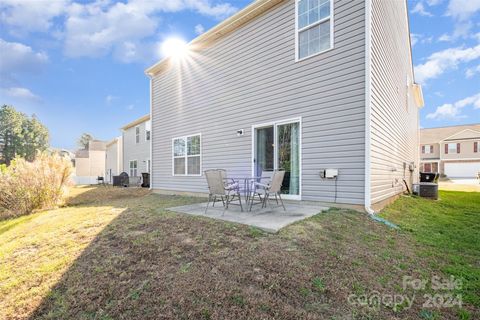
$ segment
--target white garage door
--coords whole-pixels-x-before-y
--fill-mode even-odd
[[[467,163],[444,163],[444,173],[450,178],[475,178],[480,170],[480,162],[471,162]]]

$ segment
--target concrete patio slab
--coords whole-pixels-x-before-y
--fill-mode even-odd
[[[286,210],[285,212],[282,207],[269,207],[262,209],[253,207],[252,212],[245,211],[241,212],[240,207],[236,205],[232,205],[225,212],[221,203],[217,203],[215,207],[210,207],[205,215],[205,210],[207,203],[201,203],[176,207],[168,208],[168,210],[197,216],[202,216],[232,222],[253,226],[269,232],[276,232],[282,228],[294,222],[299,221],[317,214],[330,208],[323,206],[308,204],[285,202]]]

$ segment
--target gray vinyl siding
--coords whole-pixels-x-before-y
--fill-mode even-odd
[[[338,168],[340,172],[337,197],[338,203],[364,204],[365,157],[365,14],[363,1],[335,1],[334,22],[334,49],[299,62],[295,62],[295,4],[293,0],[283,2],[266,13],[221,39],[213,46],[199,53],[194,53],[189,61],[161,72],[152,79],[153,189],[207,193],[206,177],[172,176],[172,138],[201,133],[202,137],[202,170],[213,168],[226,168],[230,176],[247,176],[252,174],[252,126],[269,122],[301,117],[302,200],[334,201],[334,182],[320,179],[319,170],[323,168]],[[245,135],[238,137],[235,132],[239,129],[245,129]]]
[[[137,167],[138,177],[142,173],[147,171],[147,164],[146,160],[150,158],[150,141],[145,140],[145,128],[146,122],[143,122],[138,125],[140,129],[140,139],[139,143],[136,143],[135,136],[135,126],[127,129],[123,131],[123,171],[129,173],[129,168],[130,160],[137,160]]]
[[[371,202],[375,203],[396,195],[404,190],[403,178],[409,183],[416,181],[418,170],[412,175],[408,169],[408,164],[414,162],[418,168],[418,161],[419,157],[418,148],[418,109],[415,105],[411,91],[407,109],[407,74],[412,82],[413,80],[410,52],[409,35],[406,12],[406,1],[396,1],[372,0],[372,18],[371,31],[372,35],[371,52],[371,175]],[[404,163],[407,163],[407,167],[404,171]]]

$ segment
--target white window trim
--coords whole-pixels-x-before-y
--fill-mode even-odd
[[[270,126],[274,126],[275,143],[277,146],[277,142],[276,131],[278,126],[284,124],[299,123],[299,160],[299,195],[282,195],[282,198],[289,200],[302,200],[303,169],[302,168],[302,146],[303,134],[302,117],[293,118],[276,120],[268,122],[257,124],[252,125],[251,130],[251,175],[255,177],[255,150],[256,146],[255,141],[255,131],[256,129]],[[274,164],[275,169],[279,169],[277,167],[278,149],[275,147]]]
[[[424,145],[425,152],[423,153],[426,154],[432,154],[433,152],[433,145]],[[428,149],[428,153],[427,151]]]
[[[447,146],[448,152],[448,154],[458,154],[457,151],[457,143],[447,143],[448,147]],[[454,149],[454,151],[453,153],[450,149],[450,145],[454,145],[455,147],[451,149]]]
[[[134,128],[135,132],[134,130],[135,134],[135,144],[139,144],[140,142],[140,126],[138,125],[134,127],[135,129]],[[138,130],[138,135],[137,134],[137,128]],[[137,137],[138,137],[138,141],[137,142]]]
[[[134,176],[136,177],[138,176],[138,160],[134,159],[133,160],[129,160],[129,176],[133,176],[131,174],[132,167],[131,169],[131,164],[132,162],[136,162],[136,168],[135,168],[137,172],[136,173],[137,175]]]
[[[329,51],[334,49],[334,0],[330,0],[330,13],[329,17],[324,18],[314,23],[304,27],[299,30],[298,25],[298,4],[300,0],[295,0],[295,61],[298,62],[302,61],[306,59],[311,58],[320,54],[325,53]],[[299,34],[300,32],[318,25],[328,20],[330,19],[330,48],[324,50],[314,54],[301,58],[299,58]]]
[[[145,133],[144,138],[145,136],[145,141],[150,141],[151,139],[151,130],[152,124],[151,126],[151,120],[149,120],[145,122]],[[150,140],[147,139],[147,133],[150,133]],[[147,127],[150,127],[150,130],[147,129]],[[150,121],[150,124],[147,123],[149,123]]]
[[[203,160],[202,151],[202,141],[203,141],[201,133],[196,133],[198,134],[193,134],[185,136],[176,137],[172,138],[172,153],[171,151],[172,159],[172,176],[202,176],[202,164]],[[200,157],[200,173],[198,174],[188,174],[188,165],[187,144],[187,138],[191,137],[195,137],[193,136],[199,136],[200,138],[200,153],[199,155],[195,155],[195,157]],[[183,156],[175,156],[174,153],[174,141],[178,139],[184,139],[185,141],[185,155]],[[177,158],[184,158],[185,160],[185,174],[175,174],[175,163],[174,159]]]

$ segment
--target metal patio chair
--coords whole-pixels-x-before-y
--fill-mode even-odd
[[[107,186],[105,182],[105,180],[103,176],[97,176],[97,185],[103,185],[105,187]]]
[[[220,169],[211,169],[204,172],[206,177],[209,190],[209,197],[205,212],[206,215],[210,203],[212,200],[214,206],[216,201],[219,196],[224,206],[223,214],[228,208],[230,204],[234,204],[231,202],[238,200],[242,213],[243,209],[240,192],[240,188],[238,183],[232,180],[229,184],[227,177],[226,170]]]
[[[258,204],[262,204],[262,208],[265,208],[270,199],[270,195],[273,194],[278,205],[279,199],[281,204],[285,212],[286,210],[283,201],[281,197],[281,190],[282,184],[285,174],[285,170],[274,170],[271,180],[267,183],[255,182],[253,186],[253,192],[250,198],[250,212],[254,203],[255,198],[258,194],[259,200]]]

